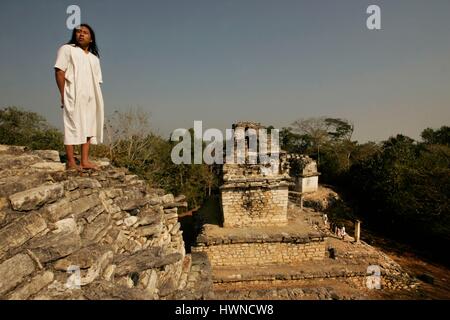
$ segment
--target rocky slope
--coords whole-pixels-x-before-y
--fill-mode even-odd
[[[200,254],[186,255],[177,210],[187,205],[183,196],[175,197],[159,189],[152,189],[142,180],[123,169],[113,167],[106,161],[97,161],[102,170],[85,172],[66,171],[57,151],[45,150],[29,151],[22,147],[0,145],[0,299],[154,299],[183,298],[196,299],[211,298],[211,281],[207,259]]]

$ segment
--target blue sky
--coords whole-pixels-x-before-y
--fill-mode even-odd
[[[68,40],[71,32],[66,28],[67,6],[74,3],[80,6],[82,21],[91,24],[97,35],[104,81],[103,86],[106,114],[138,106],[150,114],[152,129],[165,136],[176,128],[193,126],[193,120],[203,120],[203,127],[225,129],[238,120],[251,120],[278,127],[287,126],[296,119],[317,116],[329,116],[350,119],[355,125],[355,138],[362,142],[369,140],[382,140],[400,132],[417,139],[424,128],[450,125],[450,0],[421,1],[417,0],[378,1],[352,0],[341,1],[259,0],[69,1],[31,1],[2,1],[0,5],[0,107],[14,105],[43,114],[55,127],[62,128],[62,117],[53,71],[57,48]],[[381,6],[381,30],[371,31],[366,28],[367,8],[371,3]]]

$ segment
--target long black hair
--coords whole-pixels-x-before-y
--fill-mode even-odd
[[[69,42],[66,44],[72,44],[79,45],[77,44],[76,35],[76,30],[80,27],[84,27],[88,28],[90,33],[92,42],[89,45],[89,50],[90,52],[98,57],[100,57],[98,48],[96,42],[95,34],[91,26],[87,25],[89,24],[82,23],[80,26],[73,29],[71,38]]]

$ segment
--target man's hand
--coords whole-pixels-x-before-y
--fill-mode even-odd
[[[58,88],[60,92],[61,100],[61,108],[64,108],[64,95],[65,77],[65,72],[62,70],[55,68],[55,77]]]

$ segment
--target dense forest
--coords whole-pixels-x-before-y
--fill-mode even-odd
[[[349,120],[323,117],[297,120],[289,126],[280,130],[281,148],[289,152],[306,154],[317,160],[322,182],[333,186],[345,198],[345,205],[334,212],[342,217],[363,219],[365,225],[386,235],[423,248],[448,263],[445,249],[450,243],[450,127],[444,126],[435,129],[427,128],[422,130],[420,142],[400,134],[385,141],[360,143],[352,139],[354,126]],[[105,144],[92,147],[93,156],[108,157],[115,165],[124,167],[144,178],[151,184],[172,193],[186,195],[191,208],[199,207],[213,194],[217,193],[220,182],[219,168],[205,164],[197,165],[182,164],[176,166],[171,160],[171,151],[175,143],[154,133],[151,128],[148,114],[139,110],[131,110],[122,113],[117,112],[107,119],[105,126]],[[0,110],[0,144],[23,145],[33,149],[57,149],[64,156],[62,133],[49,125],[43,116],[15,107],[8,107]]]

